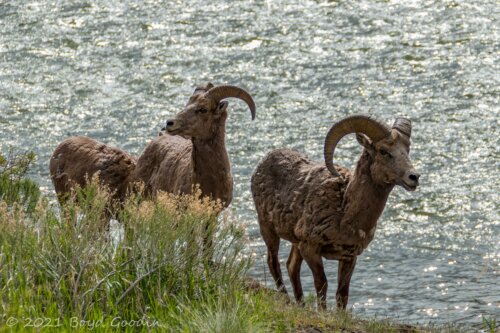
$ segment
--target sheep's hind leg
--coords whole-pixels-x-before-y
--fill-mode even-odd
[[[312,272],[317,296],[317,301],[318,309],[326,310],[326,301],[327,295],[328,283],[324,269],[323,263],[321,255],[321,248],[316,246],[309,246],[305,243],[300,243],[299,246],[300,253],[308,265]]]
[[[282,273],[280,267],[278,255],[279,250],[280,238],[276,234],[276,233],[271,231],[263,232],[261,227],[261,233],[266,244],[268,252],[267,260],[270,272],[274,279],[277,287],[277,290],[287,295],[287,292],[283,280]]]
[[[350,281],[356,264],[357,256],[351,259],[347,259],[339,260],[338,273],[338,286],[336,296],[337,308],[345,310],[348,302],[349,289]]]
[[[293,242],[292,246],[287,263],[287,267],[295,298],[298,304],[304,305],[303,296],[303,292],[300,277],[300,272],[301,266],[303,259],[301,255],[297,244]]]

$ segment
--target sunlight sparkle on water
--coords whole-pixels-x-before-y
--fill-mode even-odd
[[[89,2],[84,6],[70,6],[65,2],[31,2],[12,0],[1,6],[0,43],[1,56],[0,127],[2,151],[10,146],[38,154],[30,175],[56,202],[47,167],[52,151],[66,136],[86,135],[118,147],[138,156],[167,120],[182,109],[196,85],[209,80],[216,84],[237,84],[250,91],[257,104],[257,118],[251,123],[242,103],[231,100],[226,130],[226,143],[235,185],[231,207],[239,224],[246,225],[248,244],[244,254],[256,258],[251,277],[264,278],[274,288],[266,263],[266,250],[260,234],[250,190],[250,177],[259,160],[274,148],[292,148],[322,164],[324,136],[334,121],[353,114],[368,114],[388,124],[401,115],[413,120],[411,160],[422,175],[419,190],[409,193],[397,187],[391,194],[376,231],[375,239],[359,258],[351,286],[350,304],[362,315],[382,317],[392,316],[411,321],[454,321],[467,324],[478,323],[478,314],[499,313],[500,284],[496,283],[500,274],[498,164],[498,46],[497,3],[474,0],[445,4],[441,1],[275,1],[214,4],[196,0],[189,6],[175,0],[167,6],[157,1]],[[362,150],[353,135],[342,139],[336,151],[336,162],[352,168]],[[338,263],[324,260],[330,285],[328,304],[334,304]],[[306,294],[314,291],[310,269],[303,263],[301,275]],[[282,241],[280,256],[285,277],[289,243]],[[472,315],[464,318],[464,308]]]

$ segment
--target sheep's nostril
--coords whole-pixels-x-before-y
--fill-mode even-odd
[[[418,182],[420,175],[418,174],[410,174],[409,177],[409,179],[415,182]]]
[[[174,121],[173,120],[169,120],[166,122],[166,126],[169,127],[174,125]]]

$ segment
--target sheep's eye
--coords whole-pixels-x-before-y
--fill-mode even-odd
[[[206,113],[208,110],[204,108],[199,108],[201,109],[197,109],[196,112],[197,113]]]
[[[380,149],[380,151],[379,151],[382,156],[392,157],[392,155],[385,150],[384,149]]]

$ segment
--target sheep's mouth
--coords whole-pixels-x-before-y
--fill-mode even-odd
[[[180,128],[167,128],[167,130],[166,130],[168,134],[172,135],[176,135],[180,133],[181,132]]]
[[[415,191],[418,186],[418,182],[416,185],[415,183],[411,184],[407,184],[406,182],[402,181],[401,181],[399,185],[400,185],[405,189],[408,191]]]

